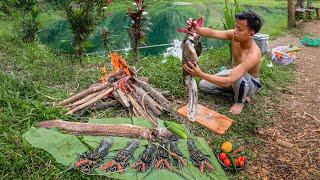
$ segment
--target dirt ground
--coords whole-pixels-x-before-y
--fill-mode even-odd
[[[278,45],[293,44],[301,48],[296,60],[293,62],[299,79],[289,87],[290,92],[283,94],[283,103],[274,106],[278,114],[268,119],[272,124],[268,127],[258,130],[257,135],[267,142],[264,148],[252,147],[254,152],[254,159],[248,170],[251,175],[259,179],[320,179],[320,47],[304,47],[299,44],[299,38],[293,36],[289,34],[269,43],[271,48]],[[320,38],[320,21],[316,22],[308,22],[303,25],[303,30]]]

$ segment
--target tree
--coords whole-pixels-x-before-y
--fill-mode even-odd
[[[96,26],[102,18],[106,17],[104,11],[108,5],[112,3],[112,0],[68,0],[65,5],[65,11],[67,20],[70,28],[74,35],[74,41],[76,45],[76,53],[77,57],[81,60],[85,52],[84,43],[88,38],[94,30]]]
[[[22,37],[24,42],[29,43],[34,42],[36,38],[36,34],[38,31],[40,27],[40,22],[38,18],[40,11],[39,4],[38,0],[17,0],[14,5],[22,14],[22,23],[21,21]]]
[[[146,44],[147,36],[148,31],[150,31],[149,25],[153,24],[149,22],[150,18],[149,19],[148,14],[145,10],[147,6],[144,4],[144,0],[135,0],[134,6],[135,4],[135,10],[134,10],[129,7],[128,10],[128,15],[130,19],[130,25],[128,29],[128,32],[131,39],[132,50],[133,54],[133,58],[136,62],[137,61],[139,57],[139,45],[142,44]]]
[[[304,2],[306,1],[302,0],[297,0],[297,6],[301,8],[304,8]]]
[[[288,28],[291,28],[295,26],[295,5],[294,0],[289,0],[287,1],[288,13]]]

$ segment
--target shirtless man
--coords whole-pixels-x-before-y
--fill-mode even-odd
[[[230,40],[232,43],[232,54],[235,60],[235,66],[230,70],[225,70],[214,75],[203,72],[198,65],[194,65],[190,63],[184,65],[184,69],[191,74],[202,79],[199,84],[199,88],[205,91],[215,93],[224,93],[233,92],[235,102],[229,111],[233,114],[240,114],[243,108],[245,101],[250,101],[250,97],[257,93],[261,86],[259,79],[260,66],[261,62],[261,51],[253,39],[253,37],[260,29],[264,21],[253,11],[247,11],[236,15],[236,25],[235,29],[224,31],[215,30],[203,27],[202,28],[197,26],[194,20],[191,19],[187,21],[188,26],[193,26],[192,31],[199,34],[201,36],[225,40]]]

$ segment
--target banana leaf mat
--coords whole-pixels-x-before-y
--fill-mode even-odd
[[[189,158],[189,153],[187,147],[187,140],[179,140],[179,148],[187,161],[187,166],[186,166],[179,170],[175,168],[174,172],[166,169],[158,170],[155,168],[150,168],[146,173],[137,173],[131,168],[139,158],[139,156],[143,151],[148,143],[148,140],[140,140],[139,148],[134,152],[134,158],[130,160],[130,167],[125,170],[123,174],[100,171],[98,167],[92,174],[118,179],[176,179],[174,180],[183,179],[227,179],[226,175],[210,148],[203,138],[194,136],[190,133],[188,133],[188,137],[193,138],[197,146],[204,154],[209,155],[211,163],[215,166],[216,170],[215,172],[209,172],[207,171],[203,174],[201,174],[199,169],[193,165]],[[32,146],[43,149],[52,155],[56,160],[56,162],[66,166],[66,169],[75,163],[79,154],[89,150],[87,146],[89,145],[93,150],[98,146],[100,141],[105,137],[101,136],[78,136],[65,134],[57,129],[48,129],[31,127],[23,136]],[[120,124],[131,124],[151,128],[152,124],[142,118],[134,118],[117,118],[95,119],[90,119],[89,123]],[[114,143],[110,150],[110,152],[107,156],[104,162],[107,162],[111,160],[113,156],[117,154],[117,151],[124,148],[128,142],[132,140],[131,138],[117,137],[111,137],[114,139]],[[164,127],[162,120],[159,120],[159,127]]]

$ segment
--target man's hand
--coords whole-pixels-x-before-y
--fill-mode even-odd
[[[198,65],[199,64],[194,65],[192,62],[188,61],[183,67],[185,71],[186,71],[190,74],[194,76],[201,77],[203,73],[203,72]]]
[[[189,18],[189,20],[187,20],[187,28],[191,30],[191,32],[196,33],[198,33],[198,31],[200,28],[197,23],[197,21],[192,18]]]

